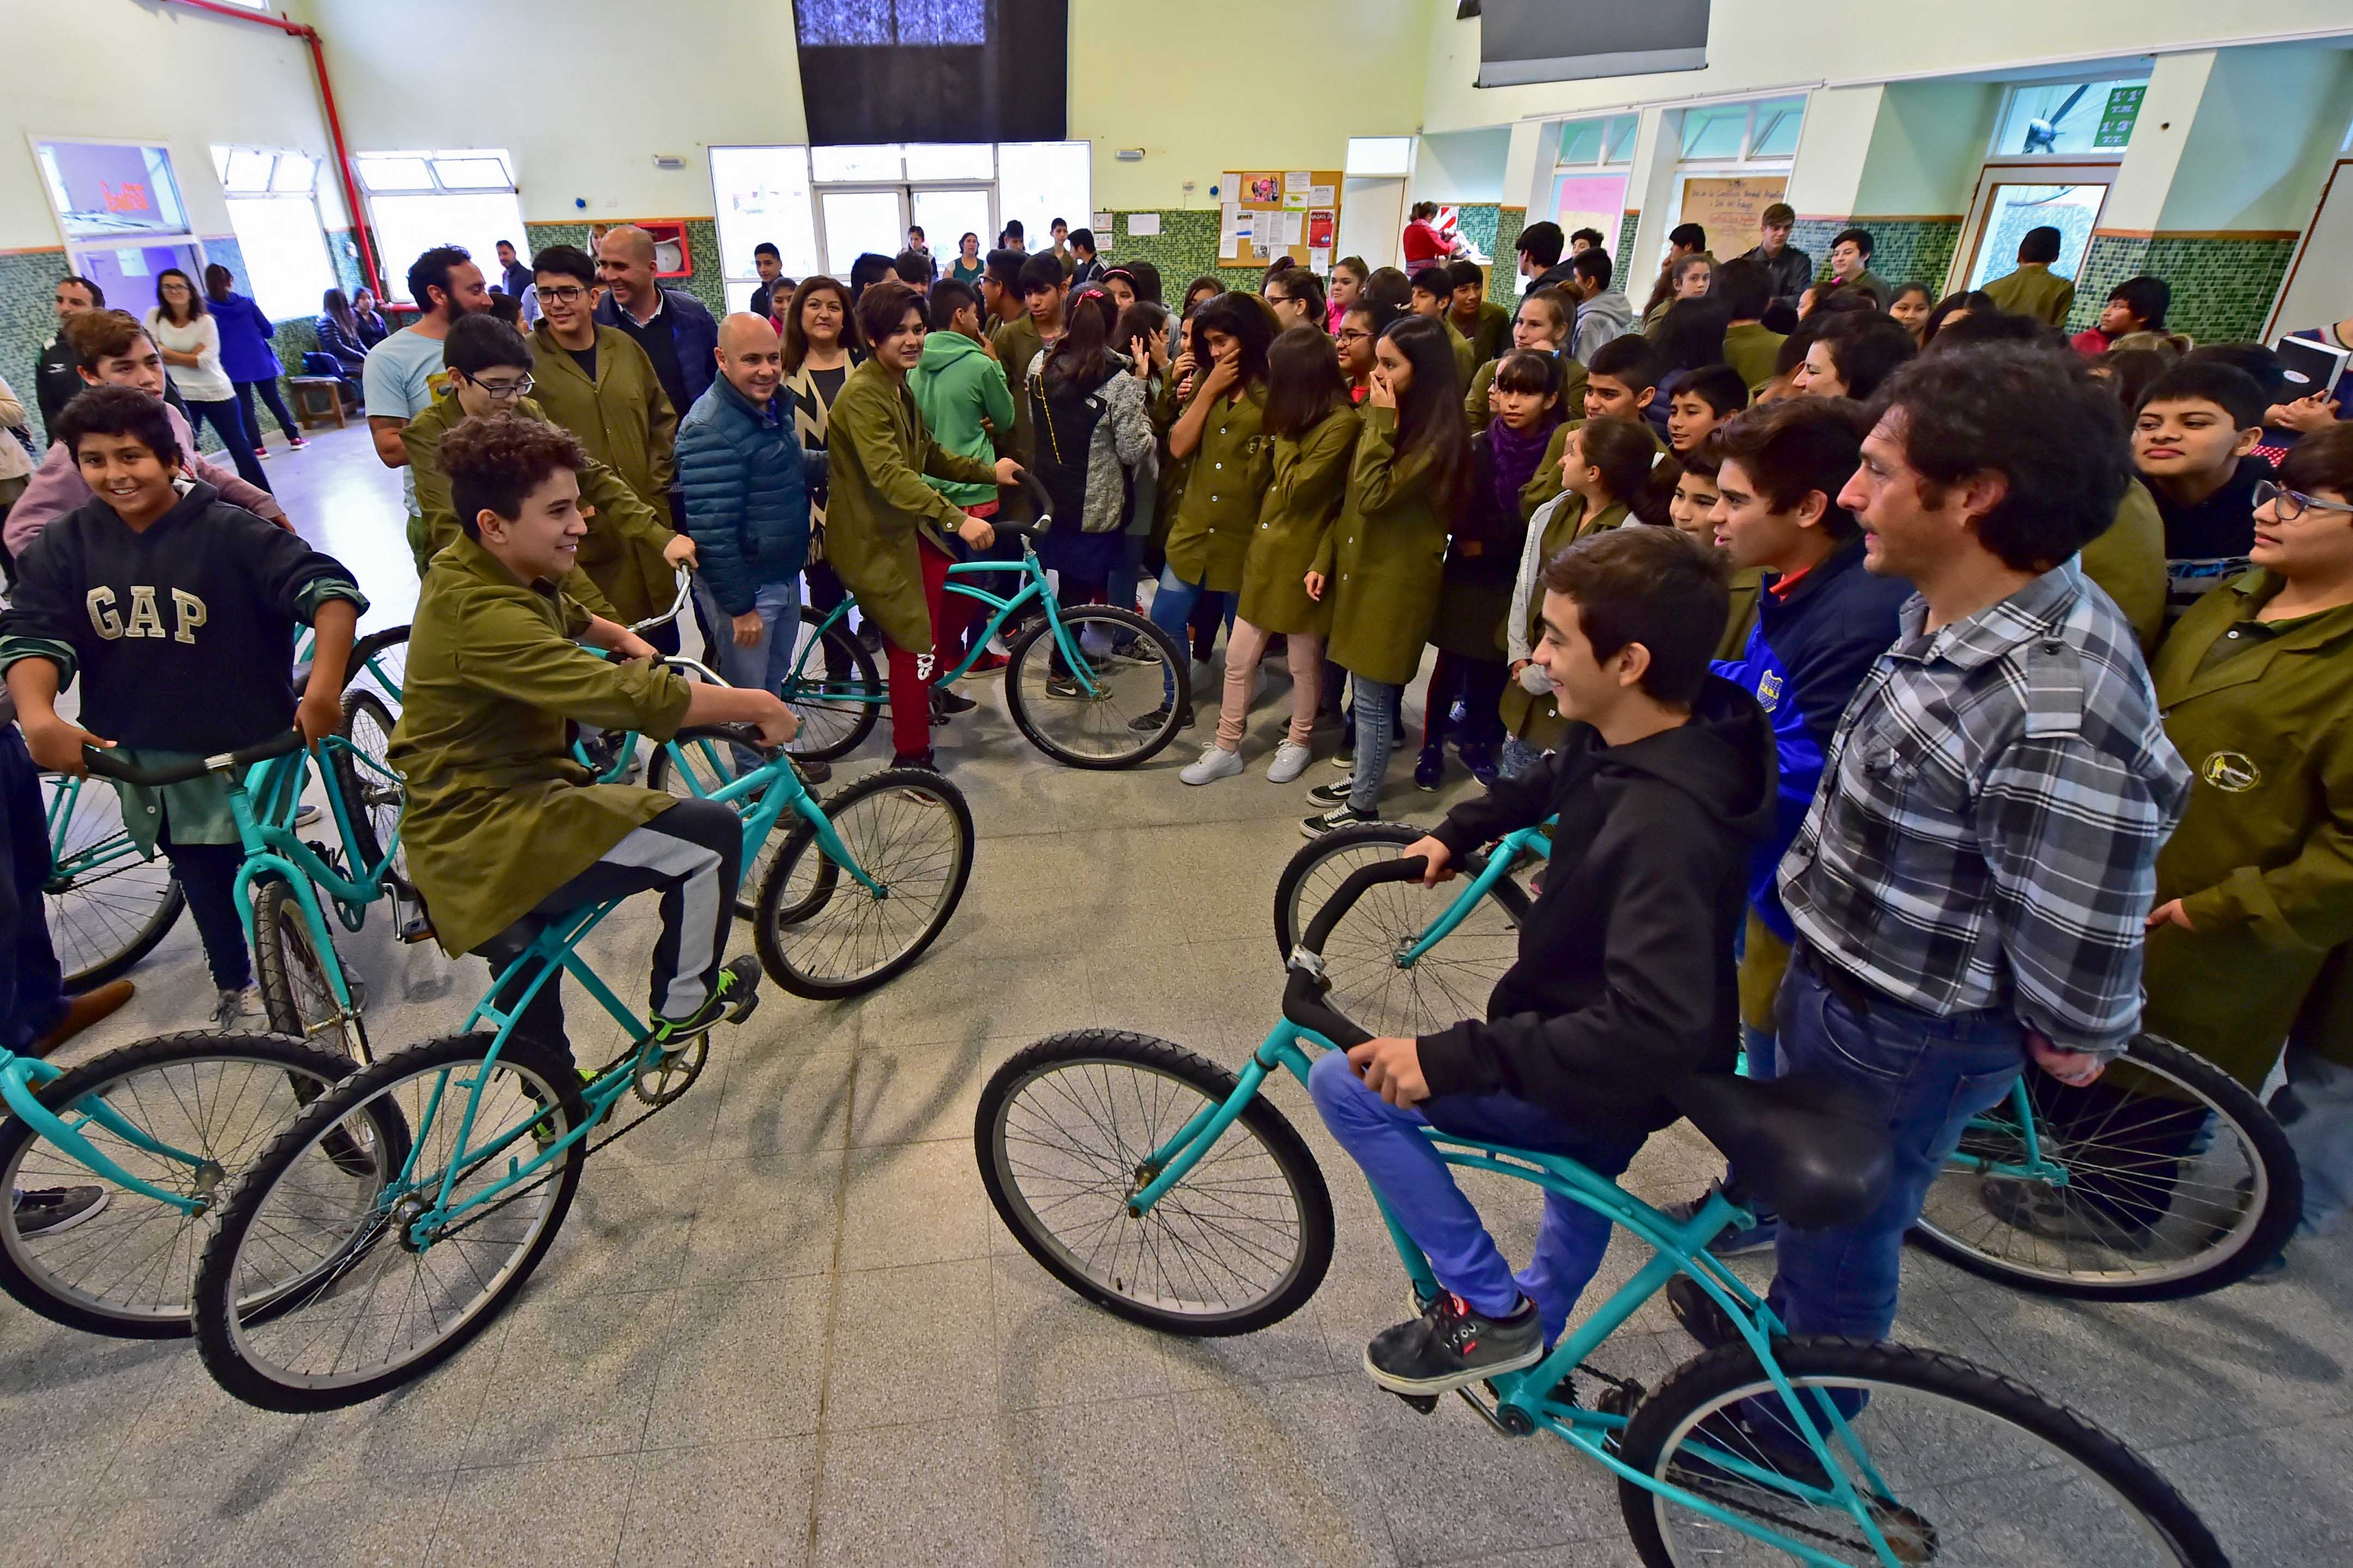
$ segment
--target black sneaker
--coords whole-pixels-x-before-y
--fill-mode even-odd
[[[667,1048],[691,1039],[722,1022],[738,1023],[756,1006],[761,972],[756,958],[744,954],[723,965],[710,994],[698,1009],[682,1018],[654,1017],[651,1038]]]
[[[1346,780],[1313,786],[1308,792],[1308,797],[1312,803],[1326,806],[1346,805],[1351,795],[1351,784]]]
[[[1689,1275],[1679,1273],[1669,1279],[1664,1292],[1672,1313],[1690,1336],[1704,1348],[1712,1350],[1729,1343],[1742,1342],[1740,1334],[1725,1310]]]
[[[891,764],[892,768],[908,768],[929,772],[938,772],[934,750],[926,748],[923,752],[912,754],[894,752]]]
[[[1360,812],[1352,806],[1344,804],[1327,811],[1304,818],[1302,824],[1303,837],[1314,839],[1338,829],[1381,821],[1377,814]]]
[[[1167,722],[1170,708],[1164,705],[1128,721],[1127,728],[1133,732],[1146,734],[1156,732]],[[1178,712],[1177,730],[1191,728],[1196,721],[1189,706]]]
[[[1542,1331],[1535,1306],[1524,1300],[1516,1312],[1504,1319],[1488,1319],[1449,1291],[1431,1303],[1421,1316],[1385,1331],[1367,1345],[1363,1361],[1368,1373],[1380,1386],[1402,1394],[1434,1395],[1484,1379],[1535,1364],[1543,1357]]]
[[[1075,676],[1071,674],[1050,674],[1044,685],[1048,696],[1058,699],[1075,700],[1102,700],[1109,696],[1108,689],[1098,682],[1092,691],[1081,684]]]
[[[931,693],[931,704],[935,714],[954,715],[970,711],[977,707],[976,701],[944,687],[934,687]]]
[[[1435,792],[1443,781],[1445,769],[1443,746],[1434,745],[1421,749],[1412,778],[1418,789],[1424,792]]]
[[[13,1195],[13,1222],[20,1237],[63,1233],[95,1216],[106,1207],[110,1196],[104,1189],[92,1184],[83,1185],[16,1191]]]
[[[1719,1258],[1737,1257],[1769,1250],[1778,1244],[1778,1218],[1769,1211],[1753,1208],[1756,1222],[1746,1226],[1736,1226],[1721,1233],[1708,1244],[1707,1251]],[[1696,1198],[1663,1206],[1662,1212],[1679,1226],[1687,1225],[1714,1195],[1720,1184],[1715,1184]]]

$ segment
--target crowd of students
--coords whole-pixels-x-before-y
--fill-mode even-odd
[[[1021,469],[1044,485],[1059,524],[1038,546],[1064,602],[1134,605],[1205,662],[1226,629],[1215,731],[1180,779],[1202,786],[1245,773],[1249,709],[1278,638],[1291,675],[1289,721],[1265,776],[1297,782],[1332,722],[1344,776],[1310,788],[1309,837],[1377,819],[1409,689],[1433,649],[1414,784],[1436,790],[1453,758],[1489,790],[1422,841],[1433,879],[1495,834],[1559,814],[1561,846],[1491,1017],[1421,1041],[1381,1040],[1318,1067],[1317,1102],[1435,1263],[1448,1297],[1373,1347],[1398,1380],[1486,1375],[1552,1337],[1593,1265],[1594,1237],[1562,1213],[1515,1280],[1410,1126],[1509,1127],[1618,1170],[1665,1116],[1662,1085],[1746,1044],[1754,1071],[1826,1069],[1866,1083],[1898,1138],[1899,1179],[1881,1212],[1841,1237],[1757,1231],[1781,1249],[1775,1303],[1794,1331],[1883,1335],[1894,1315],[1896,1248],[1963,1123],[2031,1069],[2084,1097],[2136,1027],[2170,1034],[2258,1088],[2287,1049],[2286,1112],[2316,1224],[2353,1203],[2353,434],[2286,388],[2270,351],[2169,334],[2162,279],[2127,279],[2071,343],[2051,230],[2027,235],[2016,273],[1942,300],[1871,272],[1872,235],[1841,232],[1819,279],[1777,205],[1748,253],[1720,262],[1686,224],[1638,312],[1599,234],[1534,224],[1516,241],[1525,291],[1506,311],[1474,263],[1270,268],[1253,291],[1196,278],[1170,308],[1155,268],[1104,257],[1084,228],[1034,254],[965,234],[944,277],[917,229],[899,257],[861,256],[847,281],[764,270],[756,310],[723,319],[653,279],[651,239],[628,226],[529,258],[527,335],[498,313],[482,268],[456,247],[427,251],[408,271],[419,319],[367,349],[361,369],[375,451],[403,474],[422,595],[396,759],[410,777],[410,858],[445,946],[509,963],[531,929],[582,888],[667,889],[654,1016],[687,1029],[740,984],[681,911],[737,870],[714,826],[653,792],[589,788],[539,712],[659,733],[722,716],[790,733],[773,689],[800,611],[852,594],[888,664],[893,763],[934,766],[932,731],[973,704],[936,679],[976,633],[944,584],[950,562],[1008,554],[994,521],[1026,515]],[[319,669],[339,673],[359,595],[346,572],[294,539],[262,488],[204,465],[161,386],[203,304],[184,288],[146,321],[92,307],[66,322],[79,393],[6,530],[25,583],[0,625],[0,653],[33,762],[70,771],[85,743],[205,753],[326,717],[315,696],[189,702],[191,690],[241,690],[299,618],[319,626]],[[188,888],[228,1025],[254,1010],[207,785],[138,805]],[[580,651],[674,652],[676,628],[631,635],[684,564],[730,696]],[[82,676],[80,724],[56,716],[56,691]],[[2030,1229],[2078,1223],[2024,1204],[2004,1216]]]

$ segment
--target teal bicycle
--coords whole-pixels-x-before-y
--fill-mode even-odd
[[[1975,1120],[1930,1192],[1912,1240],[1966,1270],[2035,1293],[2121,1301],[2168,1300],[2207,1293],[2242,1280],[2279,1253],[2291,1237],[2302,1208],[2301,1175],[2284,1134],[2259,1100],[2226,1074],[2174,1043],[2148,1035],[2135,1037],[2095,1096],[2065,1095],[2030,1072],[2003,1103]],[[1380,1035],[1418,1036],[1484,1013],[1493,986],[1516,957],[1518,934],[1532,900],[1523,879],[1549,855],[1550,840],[1542,827],[1514,832],[1461,888],[1389,884],[1370,890],[1331,933],[1324,957],[1336,1003]],[[1301,848],[1279,879],[1273,924],[1279,952],[1289,953],[1312,917],[1360,866],[1394,859],[1422,830],[1384,822],[1336,831]]]
[[[41,1225],[13,1203],[0,1212],[0,1287],[29,1310],[69,1328],[121,1337],[170,1338],[190,1333],[195,1263],[227,1192],[300,1112],[353,1069],[348,1058],[284,1034],[232,1036],[189,1030],[112,1049],[69,1071],[39,1059],[0,1053],[0,1093],[9,1115],[0,1122],[0,1182],[9,1193],[48,1192],[73,1195],[74,1223]],[[239,781],[240,803],[258,774],[300,752],[302,738],[291,731],[253,748],[174,768],[139,770],[97,751],[85,756],[90,773],[156,788],[214,772]],[[343,1182],[375,1170],[396,1142],[396,1128],[360,1118],[329,1147],[329,1167]],[[248,1300],[245,1310],[266,1313],[268,1302]],[[84,798],[113,792],[90,788]]]
[[[519,994],[502,1006],[497,984],[476,1003],[459,1032],[380,1058],[315,1100],[232,1193],[203,1256],[196,1290],[195,1329],[205,1364],[229,1393],[261,1408],[301,1413],[345,1406],[382,1394],[431,1371],[495,1321],[546,1253],[569,1209],[587,1155],[677,1100],[697,1080],[709,1056],[708,1034],[665,1048],[581,954],[580,944],[618,905],[607,901],[553,922],[510,972]],[[968,880],[975,835],[969,810],[955,785],[932,772],[897,768],[865,776],[820,806],[781,754],[711,795],[743,808],[746,856],[787,815],[796,820],[760,890],[759,952],[773,978],[804,994],[849,995],[879,985],[916,960],[947,923]],[[558,972],[568,973],[630,1042],[593,1074],[515,1028],[524,1006]],[[340,1157],[347,1142],[378,1123],[402,1130],[404,1155],[354,1209]],[[682,767],[685,752],[756,743],[756,732],[696,729],[664,743]],[[728,1023],[741,1022],[759,998],[753,990]]]
[[[51,871],[42,889],[48,932],[69,994],[89,990],[121,976],[151,952],[171,931],[185,907],[185,894],[166,860],[141,850],[126,830],[117,792],[80,777],[44,774],[42,784],[47,828],[51,850]]]
[[[960,662],[934,679],[943,686],[969,673],[995,637],[1010,625],[1004,698],[1013,723],[1030,742],[1060,763],[1086,770],[1133,767],[1157,754],[1174,739],[1190,709],[1189,656],[1167,633],[1131,609],[1105,605],[1061,605],[1033,545],[1051,529],[1050,497],[1026,471],[1021,477],[1039,513],[1032,523],[991,520],[995,528],[1023,539],[1020,561],[974,560],[948,566],[946,594],[981,605],[988,619]],[[803,639],[779,693],[801,721],[792,754],[814,762],[846,756],[871,735],[888,694],[870,652],[848,630],[853,598],[826,613],[803,610]],[[979,584],[991,573],[1018,577],[1003,595]]]
[[[1458,1391],[1493,1431],[1510,1438],[1548,1432],[1614,1475],[1627,1533],[1651,1568],[1789,1559],[1814,1565],[1951,1563],[2223,1564],[2227,1560],[2200,1520],[2146,1462],[2109,1434],[2001,1375],[1952,1357],[1893,1344],[1788,1336],[1768,1305],[1706,1250],[1713,1237],[1749,1218],[1749,1194],[1808,1227],[1852,1222],[1878,1203],[1893,1163],[1883,1130],[1836,1083],[1698,1075],[1675,1091],[1677,1108],[1746,1174],[1749,1194],[1719,1191],[1685,1224],[1561,1154],[1483,1142],[1430,1129],[1430,1142],[1449,1164],[1519,1179],[1603,1215],[1652,1254],[1624,1286],[1590,1310],[1538,1364]],[[1078,1294],[1121,1317],[1184,1336],[1245,1334],[1294,1313],[1322,1283],[1335,1241],[1331,1198],[1306,1143],[1261,1091],[1270,1073],[1286,1069],[1303,1083],[1316,1056],[1373,1037],[1327,1003],[1323,945],[1367,889],[1420,877],[1419,859],[1362,867],[1344,880],[1291,953],[1282,1017],[1238,1075],[1172,1043],[1097,1029],[1046,1038],[1010,1059],[985,1087],[974,1134],[982,1177],[997,1212],[1033,1258]],[[1677,1276],[1694,1280],[1728,1316],[1738,1340],[1694,1357],[1652,1391],[1590,1364],[1609,1338]],[[1383,1209],[1418,1310],[1440,1290],[1422,1253]],[[1428,1413],[1436,1396],[1399,1396]]]

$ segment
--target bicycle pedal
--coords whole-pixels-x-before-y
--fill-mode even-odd
[[[742,1024],[756,1010],[760,1004],[762,994],[756,990],[752,990],[724,1016],[723,1022],[731,1026]]]
[[[1398,1398],[1419,1413],[1426,1415],[1434,1414],[1438,1402],[1438,1396],[1434,1394],[1419,1394],[1390,1391]]]

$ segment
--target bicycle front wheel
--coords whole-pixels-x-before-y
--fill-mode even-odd
[[[682,800],[706,798],[740,776],[730,744],[706,736],[691,740],[665,743],[655,750],[647,770],[647,786]],[[743,868],[735,906],[737,918],[751,919],[756,913],[756,889],[763,884],[775,858],[776,837],[772,832],[753,848],[751,860]],[[739,803],[739,809],[748,809],[748,803]]]
[[[992,1075],[980,1100],[974,1132],[982,1178],[996,1210],[1032,1258],[1073,1291],[1118,1316],[1187,1337],[1251,1333],[1294,1313],[1320,1287],[1332,1258],[1335,1223],[1328,1189],[1305,1142],[1274,1105],[1257,1097],[1175,1187],[1141,1217],[1128,1213],[1128,1199],[1146,1184],[1145,1162],[1197,1113],[1228,1100],[1240,1082],[1230,1071],[1169,1042],[1125,1032],[1083,1030],[1049,1037],[1024,1049]]]
[[[1519,932],[1529,912],[1528,896],[1506,873],[1443,941],[1409,963],[1405,955],[1465,889],[1461,879],[1430,889],[1416,882],[1377,884],[1365,892],[1327,938],[1323,953],[1334,1006],[1378,1036],[1419,1037],[1485,1014],[1493,986],[1517,958]],[[1279,952],[1286,958],[1315,916],[1347,877],[1366,866],[1395,861],[1424,831],[1405,824],[1372,823],[1338,830],[1312,840],[1293,855],[1278,880],[1273,920]]]
[[[2287,1137],[2261,1102],[2228,1074],[2170,1042],[2145,1034],[2088,1089],[2068,1090],[2031,1071],[2028,1085],[2040,1160],[2058,1176],[2041,1174],[2014,1114],[2015,1096],[1971,1123],[1955,1157],[1933,1184],[1914,1236],[1925,1248],[1967,1270],[2039,1294],[2127,1301],[2170,1300],[2207,1293],[2242,1279],[2278,1254],[2295,1230],[2302,1207],[2302,1178]]]
[[[825,616],[806,606],[801,610],[799,637],[806,652],[797,654],[796,675],[788,676],[779,694],[799,721],[799,729],[786,749],[791,755],[806,761],[831,761],[852,752],[875,729],[885,689],[872,655],[848,629],[847,616],[818,634]]]
[[[1058,609],[1055,613],[1078,654],[1072,668],[1065,668],[1047,616],[1040,615],[1011,647],[1004,689],[1009,714],[1024,736],[1056,761],[1079,769],[1115,769],[1136,765],[1156,754],[1173,740],[1190,704],[1189,661],[1186,651],[1162,629],[1131,610],[1097,605]]]
[[[347,664],[346,690],[373,690],[379,693],[395,714],[401,707],[411,626],[404,624],[364,636],[354,644]]]
[[[203,1251],[195,1289],[195,1328],[205,1365],[227,1391],[258,1407],[300,1414],[352,1405],[413,1381],[454,1355],[494,1321],[544,1255],[572,1203],[586,1154],[577,1141],[534,1176],[512,1181],[511,1172],[586,1119],[578,1078],[569,1061],[512,1038],[490,1060],[490,1034],[442,1037],[380,1059],[319,1099],[267,1151],[222,1210],[219,1229]],[[316,1192],[337,1171],[345,1142],[380,1121],[407,1128],[414,1155],[375,1184],[363,1205],[322,1206]],[[486,1201],[444,1223],[423,1218],[441,1205],[445,1176],[453,1179],[447,1208]]]
[[[761,963],[776,983],[798,995],[826,1000],[860,994],[883,984],[913,963],[934,941],[954,912],[969,878],[976,837],[969,806],[955,786],[934,773],[902,767],[866,775],[822,804],[825,816],[856,865],[877,887],[871,889],[826,854],[811,824],[801,820],[776,856],[761,884],[754,935]]]
[[[42,1105],[74,1125],[92,1148],[135,1179],[174,1194],[216,1205],[301,1110],[351,1068],[349,1063],[293,1038],[190,1031],[152,1038],[107,1053],[61,1077],[38,1092]],[[84,1191],[102,1199],[77,1222],[28,1230],[35,1211],[12,1202],[0,1218],[0,1287],[31,1310],[71,1329],[127,1338],[174,1338],[188,1334],[198,1257],[212,1227],[206,1213],[188,1214],[94,1172],[13,1117],[0,1121],[0,1181],[11,1194]],[[365,1202],[365,1180],[406,1146],[396,1125],[372,1120],[364,1123],[311,1193],[314,1212]],[[158,1149],[133,1141],[93,1115],[101,1107]]]
[[[333,787],[339,791],[350,820],[357,875],[374,866],[397,834],[405,804],[405,792],[396,774],[390,772],[386,754],[396,719],[385,699],[375,690],[353,687],[343,694],[341,734],[359,758],[340,748],[330,748]],[[390,870],[406,880],[406,866],[404,849],[396,851]]]
[[[328,966],[342,962],[332,942],[321,952],[293,890],[281,877],[272,877],[259,886],[254,904],[256,976],[273,1032],[299,1038],[343,1059],[346,1067],[367,1059],[365,1042],[357,1025],[344,1021],[330,979]],[[360,987],[345,968],[342,974],[357,1007],[361,1001]]]
[[[43,890],[46,920],[67,993],[79,994],[121,976],[160,943],[185,910],[185,893],[163,856],[142,857],[128,837],[116,789],[100,781],[44,774],[42,780],[45,813],[64,817],[51,831],[52,870]]]
[[[1781,1542],[1757,1540],[1724,1521],[1621,1477],[1620,1509],[1641,1559],[1651,1568],[1692,1568],[1695,1564],[1787,1564],[1798,1544],[1847,1564],[2101,1564],[2103,1568],[2224,1568],[2228,1561],[2202,1521],[2147,1463],[2113,1436],[2010,1380],[1949,1355],[1843,1339],[1776,1341],[1773,1356],[1819,1427],[1829,1402],[1868,1405],[1825,1445],[1892,1555],[1883,1555],[1854,1511],[1830,1496],[1831,1474],[1790,1423],[1788,1407],[1746,1345],[1725,1346],[1684,1364],[1640,1406],[1623,1434],[1619,1457],[1637,1473],[1682,1488],[1726,1514],[1772,1532]]]

